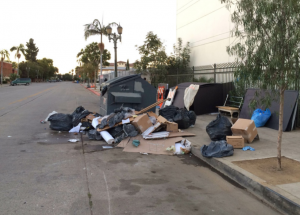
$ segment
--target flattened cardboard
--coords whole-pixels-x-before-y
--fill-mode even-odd
[[[144,115],[140,115],[137,117],[132,121],[132,126],[133,124],[135,128],[141,133],[142,133],[148,129],[149,127],[153,126],[153,125],[150,119],[147,114],[142,114]]]
[[[171,146],[180,141],[184,139],[182,138],[173,138],[157,140],[144,140],[141,135],[140,135],[136,137],[132,137],[131,139],[126,146],[123,151],[126,152],[132,152],[145,153],[158,154],[169,155],[173,155],[173,152],[166,151],[166,148]],[[140,145],[137,147],[133,146],[132,141],[133,140],[138,140],[140,141]]]
[[[184,137],[191,136],[195,136],[195,134],[187,132],[173,132],[175,133],[170,133],[169,136],[169,138],[174,137]]]
[[[178,132],[179,131],[178,128],[178,124],[174,122],[167,122],[166,125],[166,131],[171,132]]]
[[[249,143],[253,142],[253,141],[258,134],[257,129],[253,120],[243,119],[239,118],[236,122],[231,128],[234,137],[235,136],[243,136],[245,142]]]
[[[239,149],[244,147],[245,146],[244,142],[244,138],[241,136],[226,136],[226,139],[227,143],[233,146],[233,148],[235,148]]]
[[[119,143],[116,147],[123,148],[127,145],[130,140],[130,137],[128,137],[126,138]]]

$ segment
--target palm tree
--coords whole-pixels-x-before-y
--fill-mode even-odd
[[[23,44],[18,45],[20,46],[13,46],[10,50],[11,52],[16,51],[15,58],[17,57],[18,59],[18,71],[17,75],[19,75],[19,60],[21,56],[20,51],[23,55],[24,57],[25,55],[25,48]]]
[[[100,62],[100,75],[102,75],[102,56],[104,49],[104,43],[102,43],[102,36],[108,36],[106,29],[107,26],[117,26],[118,24],[114,22],[110,23],[106,26],[103,24],[103,20],[101,25],[100,21],[97,19],[96,19],[90,24],[86,24],[84,30],[85,41],[86,40],[91,36],[96,35],[100,35],[100,42],[98,45],[99,48],[101,53]],[[96,83],[96,80],[95,81]],[[96,87],[96,84],[95,85]]]
[[[5,59],[9,60],[9,56],[10,56],[9,52],[6,50],[4,49],[0,51],[1,59],[1,85],[2,87],[3,79],[3,62]]]

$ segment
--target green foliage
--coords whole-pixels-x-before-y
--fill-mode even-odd
[[[106,29],[107,26],[117,26],[117,23],[114,22],[110,23],[106,26],[102,23],[102,25],[98,19],[96,19],[92,22],[94,23],[87,24],[85,25],[84,32],[84,36],[86,40],[91,36],[96,35],[100,35],[101,40],[100,40],[102,44],[102,37],[103,35],[106,36],[108,35]]]
[[[248,85],[260,86],[260,88],[274,90],[278,89],[281,91],[288,89],[290,85],[294,83],[296,77],[295,72],[295,68],[296,62],[299,57],[299,50],[300,36],[299,29],[294,27],[300,23],[300,2],[295,0],[287,1],[283,0],[259,1],[245,0],[241,1],[231,0],[222,0],[229,7],[236,7],[235,11],[232,15],[232,21],[235,25],[232,34],[239,39],[236,43],[226,49],[229,54],[237,57],[237,61],[240,65],[238,70],[236,71],[235,76],[245,80]]]
[[[299,67],[299,55],[300,33],[298,28],[300,21],[300,0],[266,0],[262,1],[244,0],[221,0],[222,3],[226,3],[228,8],[233,7],[235,10],[230,18],[235,25],[231,35],[236,37],[237,42],[227,49],[229,54],[235,56],[239,65],[238,70],[234,73],[237,78],[249,86],[258,86],[263,89],[270,89],[272,93],[266,94],[263,100],[258,94],[252,102],[252,107],[256,107],[260,103],[266,107],[271,104],[272,99],[276,96],[280,95],[279,123],[277,152],[278,162],[278,169],[281,169],[281,144],[282,136],[283,114],[284,91],[293,86],[298,79]]]
[[[192,80],[195,82],[206,83],[213,83],[214,79],[212,78],[208,78],[204,76],[197,78],[196,77]]]
[[[20,77],[16,74],[15,73],[11,73],[10,76],[10,80],[13,81],[18,78]]]
[[[96,66],[98,66],[100,62],[101,55],[100,50],[97,43],[95,42],[92,43],[88,45],[77,54],[77,58],[79,58],[79,62],[80,61],[85,64],[90,63]],[[108,66],[109,64],[108,60],[112,59],[111,58],[111,55],[109,51],[106,49],[104,49],[104,51],[102,55],[102,62],[104,66]]]
[[[62,75],[62,80],[65,81],[72,81],[73,79],[71,74],[67,73]]]
[[[1,61],[3,57],[3,60],[8,59],[6,60],[10,60],[9,57],[10,56],[9,52],[5,49],[4,49],[0,51],[0,59]]]
[[[189,66],[190,60],[190,52],[191,54],[190,45],[188,41],[185,47],[183,47],[183,43],[181,38],[178,38],[177,45],[174,45],[173,47],[174,51],[171,56],[168,57],[167,61],[169,74],[176,74],[178,69],[180,74],[189,73],[191,73],[191,70]]]
[[[13,69],[17,69],[18,65],[16,62],[12,62],[12,67]]]
[[[166,82],[166,76],[168,72],[166,66],[167,56],[165,52],[165,47],[163,43],[159,37],[155,34],[153,32],[149,32],[146,36],[146,40],[145,40],[143,45],[138,47],[136,46],[138,51],[141,56],[141,60],[139,61],[137,60],[134,64],[134,66],[137,72],[142,74],[149,75],[152,83]]]
[[[24,52],[25,56],[25,59],[28,61],[36,62],[37,60],[37,58],[36,58],[39,51],[39,50],[36,46],[36,44],[35,44],[33,39],[31,38],[28,43],[27,41],[26,44],[27,47]]]
[[[21,44],[17,46],[13,46],[10,50],[11,52],[16,51],[15,56],[16,59],[18,56],[19,53],[20,55],[20,51],[25,57],[25,48],[23,44]]]

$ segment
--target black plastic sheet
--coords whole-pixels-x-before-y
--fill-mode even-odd
[[[211,142],[208,146],[205,145],[201,147],[201,151],[203,156],[208,158],[215,157],[219,158],[228,156],[232,156],[234,152],[234,150],[233,146],[227,143],[227,142],[223,140],[221,141],[215,141]]]
[[[63,131],[68,131],[73,128],[72,119],[73,119],[72,115],[69,114],[57,113],[52,115],[48,118],[48,121],[50,121],[50,127],[52,130]]]

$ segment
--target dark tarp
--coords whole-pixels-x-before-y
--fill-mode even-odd
[[[191,85],[191,84],[200,85],[197,93],[195,97],[194,102],[190,108],[190,110],[193,110],[196,114],[197,115],[205,114],[219,111],[216,107],[217,106],[221,106],[224,104],[223,91],[223,85],[221,84],[211,84],[207,83],[191,82],[184,82],[186,83],[181,83],[177,85],[178,87],[173,102],[172,106],[173,105],[179,108],[184,108],[184,99],[183,101],[185,89]],[[172,89],[175,87],[171,88]]]
[[[284,94],[284,105],[283,126],[283,131],[288,131],[292,130],[292,126],[294,122],[294,112],[298,97],[298,91],[290,90],[286,90]],[[265,126],[266,127],[278,130],[279,124],[279,94],[278,97],[275,101],[272,101],[271,106],[267,108],[269,108],[272,114]],[[247,89],[247,91],[244,98],[244,103],[241,110],[240,117],[241,118],[247,119],[251,119],[251,118],[253,111],[249,108],[249,104],[252,99],[255,98],[255,92],[260,89]],[[267,109],[263,106],[259,106],[255,108],[255,109],[259,108],[263,110]],[[260,92],[259,93],[259,98],[261,98],[264,94]]]

